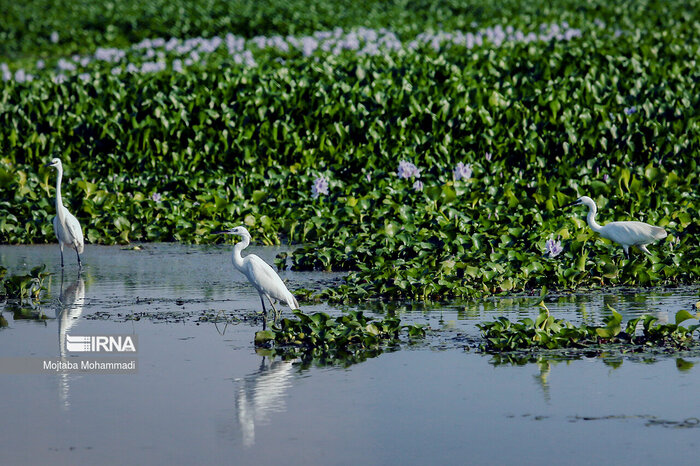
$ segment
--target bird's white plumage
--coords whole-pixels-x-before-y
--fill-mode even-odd
[[[627,244],[628,246],[637,245],[645,245],[656,240],[665,238],[667,234],[663,228],[650,225],[643,222],[635,221],[615,221],[602,226],[600,234],[604,237],[620,244]]]
[[[61,265],[63,268],[63,249],[65,245],[76,250],[79,266],[81,266],[80,255],[84,250],[84,238],[80,224],[76,217],[69,212],[62,203],[61,186],[63,171],[61,159],[55,158],[46,166],[56,168],[57,172],[56,193],[56,197],[55,202],[57,214],[53,220],[54,231],[58,240],[61,252]]]
[[[273,301],[278,301],[288,306],[292,309],[299,309],[298,302],[272,267],[255,254],[250,254],[244,257],[240,253],[250,244],[251,236],[245,227],[239,226],[232,229],[220,232],[218,233],[237,235],[241,237],[241,241],[235,244],[232,253],[232,263],[237,270],[244,274],[250,283],[255,287],[259,294],[263,308],[263,312],[266,313],[264,301],[263,297],[266,297],[275,312],[275,321],[278,313]]]
[[[244,269],[241,270],[258,292],[265,295],[270,299],[274,299],[287,305],[292,309],[297,309],[298,307],[296,300],[277,273],[273,270],[271,266],[255,254],[249,254],[243,258],[243,263]]]
[[[84,239],[79,222],[76,217],[71,214],[64,206],[60,205],[58,208],[63,210],[64,222],[61,222],[58,215],[54,217],[53,224],[57,239],[63,245],[65,245],[74,249],[80,254],[82,254],[84,250]]]
[[[651,254],[645,246],[666,237],[667,233],[663,228],[637,221],[614,221],[602,226],[597,223],[595,219],[597,211],[597,207],[593,199],[587,196],[582,196],[572,204],[588,206],[589,210],[587,217],[587,222],[589,226],[593,231],[598,233],[603,237],[611,240],[621,245],[624,250],[626,255],[629,255],[628,250],[630,246],[636,246],[646,253]]]

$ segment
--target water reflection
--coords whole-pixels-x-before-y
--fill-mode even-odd
[[[286,411],[285,398],[285,393],[291,385],[291,380],[293,376],[293,361],[272,360],[268,357],[264,356],[258,369],[239,381],[240,385],[235,396],[236,412],[237,420],[241,429],[243,444],[248,447],[255,444],[255,424],[268,422],[269,414]]]
[[[55,315],[58,322],[58,330],[59,352],[61,360],[67,359],[66,340],[66,336],[72,327],[78,322],[83,310],[85,298],[85,283],[78,271],[77,279],[64,290],[64,275],[62,270],[61,274],[60,293]],[[66,372],[61,372],[59,382],[59,393],[62,404],[66,409],[70,407],[69,393],[70,385],[70,379],[72,375]]]
[[[622,367],[625,360],[630,363],[653,364],[669,359],[669,354],[661,350],[656,353],[650,352],[628,353],[618,351],[590,350],[580,351],[574,350],[563,352],[554,352],[550,354],[539,355],[515,352],[488,355],[490,364],[496,367],[505,366],[524,366],[533,364],[537,366],[539,372],[532,375],[534,382],[541,391],[545,403],[549,404],[552,399],[553,388],[549,379],[553,369],[561,363],[568,365],[574,360],[597,359],[613,371]],[[694,368],[695,363],[687,358],[700,358],[700,349],[677,352],[675,359],[677,372],[688,372]]]

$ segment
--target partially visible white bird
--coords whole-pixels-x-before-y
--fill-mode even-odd
[[[619,244],[623,247],[626,257],[629,258],[629,246],[636,246],[645,253],[651,254],[646,245],[666,237],[667,233],[663,228],[637,221],[614,221],[602,226],[595,221],[595,217],[597,212],[597,207],[593,199],[587,196],[582,196],[575,201],[563,207],[574,205],[584,205],[588,207],[587,222],[589,226],[593,231],[598,233],[603,237],[611,240]]]
[[[278,319],[281,312],[274,307],[273,299],[289,306],[292,310],[299,309],[298,302],[272,267],[255,254],[250,254],[245,257],[241,255],[242,250],[250,245],[251,236],[246,227],[238,226],[229,230],[213,232],[217,234],[227,234],[240,236],[242,240],[234,245],[232,256],[232,261],[235,268],[246,276],[249,281],[259,293],[263,309],[263,329],[265,329],[267,313],[263,297],[267,298],[275,313],[274,322]]]
[[[77,219],[62,205],[61,189],[61,185],[63,173],[62,163],[59,158],[54,158],[44,166],[57,168],[56,197],[55,203],[57,214],[53,221],[54,230],[59,243],[61,254],[61,267],[64,267],[63,251],[64,245],[68,246],[76,250],[79,268],[82,266],[80,255],[84,250],[84,241],[81,227]]]

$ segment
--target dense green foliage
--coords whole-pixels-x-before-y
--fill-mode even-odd
[[[42,265],[33,268],[28,274],[18,275],[6,275],[7,269],[1,266],[0,267],[0,298],[10,300],[17,302],[21,305],[26,301],[38,301],[42,292],[45,291],[44,280],[50,275],[45,271],[46,266]]]
[[[256,332],[255,342],[256,346],[273,346],[276,355],[312,358],[332,361],[339,360],[355,361],[358,356],[362,358],[380,353],[385,347],[400,343],[400,332],[404,329],[410,338],[421,338],[425,336],[425,331],[420,325],[401,325],[399,317],[387,317],[380,321],[364,315],[362,311],[352,311],[334,318],[323,312],[307,314],[295,309],[294,314],[298,319],[284,319],[270,330]]]
[[[322,2],[311,0],[192,0],[127,0],[96,2],[73,0],[29,0],[22,2],[2,1],[3,20],[0,24],[0,57],[68,55],[90,51],[97,47],[127,46],[146,38],[165,37],[210,37],[231,32],[246,37],[261,35],[299,35],[338,27],[349,28],[357,26],[390,28],[403,35],[414,35],[428,29],[468,29],[473,22],[481,24],[506,24],[513,22],[535,25],[553,21],[568,21],[575,24],[596,18],[608,20],[622,27],[634,27],[641,18],[656,26],[667,18],[647,18],[650,12],[671,15],[674,22],[691,23],[698,9],[697,2],[682,2],[682,8],[671,9],[662,1],[639,1],[609,2],[598,0],[583,3],[576,0],[557,0],[553,2],[506,0],[487,2],[480,0],[454,0],[439,2],[428,0],[331,0]],[[54,41],[50,35],[58,33]]]
[[[34,320],[45,320],[47,317],[38,305],[46,289],[43,282],[50,274],[45,271],[46,267],[44,264],[33,268],[29,273],[20,275],[10,274],[8,276],[6,267],[0,266],[0,302],[4,301],[4,309],[12,312],[15,320],[23,319]],[[7,327],[8,323],[4,316],[0,316],[0,328]]]
[[[222,54],[185,72],[111,74],[106,63],[90,63],[86,80],[74,75],[59,83],[40,73],[32,82],[3,82],[0,106],[0,243],[51,242],[55,175],[40,166],[55,154],[65,160],[64,201],[81,222],[88,242],[171,241],[214,242],[208,234],[224,225],[246,224],[256,241],[269,245],[282,240],[304,245],[291,254],[294,269],[350,270],[346,285],[323,294],[328,299],[441,299],[551,287],[571,287],[610,284],[656,285],[695,282],[700,272],[698,241],[700,118],[697,17],[698,2],[625,2],[621,4],[567,2],[473,2],[320,2],[255,3],[200,0],[192,3],[117,2],[98,8],[85,2],[57,2],[42,21],[28,21],[28,6],[13,4],[3,30],[5,57],[58,55],[135,42],[141,38],[235,33],[242,36],[305,33],[337,26],[387,26],[405,40],[437,25],[448,30],[500,22],[527,32],[545,23],[568,21],[581,29],[581,36],[569,40],[507,41],[500,45],[422,47],[369,55],[320,53],[312,57],[266,50],[256,55],[256,66],[244,67]],[[670,233],[647,257],[636,251],[628,262],[619,248],[595,236],[582,221],[582,208],[561,212],[558,207],[584,193],[598,201],[601,223],[630,218],[664,226]],[[421,171],[422,190],[396,175],[399,160],[412,161]],[[329,179],[329,194],[312,197],[311,185],[320,174]],[[452,172],[457,162],[472,163],[472,177],[455,181]],[[560,238],[564,251],[555,257],[544,254],[547,239]],[[53,30],[60,31],[58,44],[44,44]],[[595,20],[622,28],[601,27]]]
[[[677,349],[687,349],[698,346],[698,342],[693,336],[700,326],[696,323],[686,328],[679,324],[689,319],[699,319],[700,313],[693,315],[686,310],[678,311],[675,316],[675,324],[658,323],[658,317],[647,315],[629,320],[623,331],[622,326],[622,316],[610,307],[612,314],[605,319],[605,326],[598,327],[585,325],[578,327],[561,319],[554,318],[545,307],[535,320],[527,318],[514,323],[504,317],[500,317],[496,321],[486,322],[478,325],[485,340],[480,349],[489,352],[513,351],[533,348],[546,349],[555,349],[570,348],[587,349],[596,348],[603,344],[629,348],[662,347]],[[637,334],[637,328],[641,321],[641,334]]]

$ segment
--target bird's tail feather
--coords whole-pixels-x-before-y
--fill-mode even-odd
[[[652,234],[655,239],[662,239],[666,237],[667,237],[667,233],[665,229],[664,228],[652,226],[652,231],[651,229]]]

